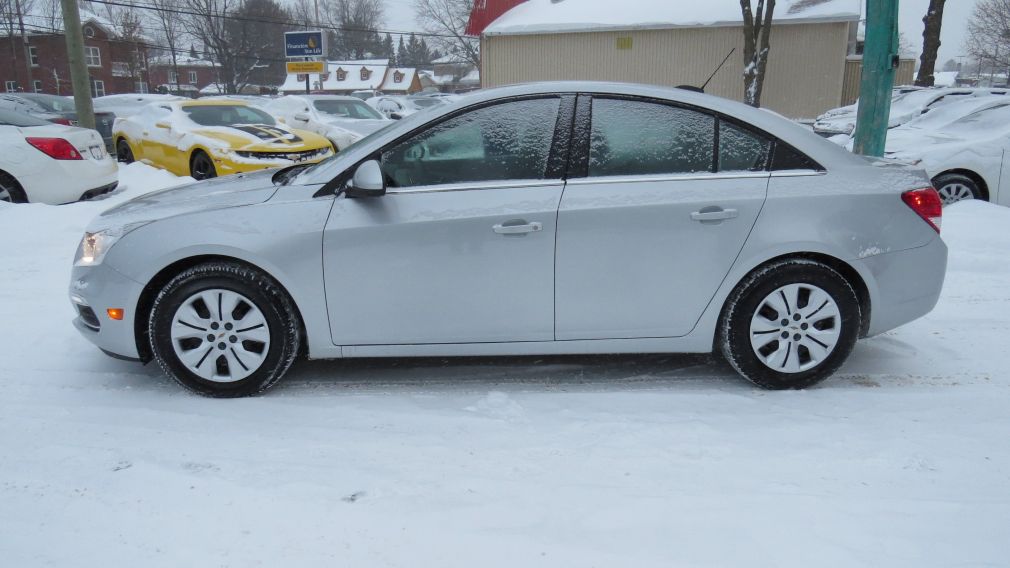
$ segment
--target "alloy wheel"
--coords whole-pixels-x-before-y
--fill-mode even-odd
[[[782,373],[798,373],[814,368],[827,359],[841,338],[841,316],[837,303],[829,294],[819,287],[808,284],[789,284],[775,290],[760,302],[751,319],[750,330],[751,346],[760,361],[769,368]]]
[[[204,379],[215,382],[236,382],[248,377],[262,365],[268,355],[270,344],[270,330],[266,319],[260,309],[246,297],[233,291],[224,289],[211,289],[195,293],[181,304],[173,317],[170,336],[175,353],[181,363],[190,371]]]
[[[961,183],[954,182],[946,184],[939,188],[938,191],[944,205],[949,205],[956,202],[964,200],[974,199],[974,194],[971,188],[966,185]]]

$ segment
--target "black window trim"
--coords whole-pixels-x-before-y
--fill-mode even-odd
[[[518,95],[479,102],[456,110],[440,117],[436,120],[422,124],[385,144],[356,162],[326,183],[312,197],[334,196],[341,190],[345,188],[356,170],[362,163],[372,160],[381,160],[381,155],[390,148],[424,131],[464,114],[492,106],[526,100],[559,99],[558,117],[556,122],[543,179],[537,184],[530,184],[529,187],[549,185],[564,181],[565,168],[563,166],[568,157],[569,152],[560,150],[554,146],[560,141],[571,136],[576,93],[572,92],[551,92]],[[415,191],[389,191],[390,194],[401,193],[405,194],[426,191],[435,191],[423,188],[439,186],[421,186]],[[475,190],[488,188],[488,184],[496,183],[495,180],[480,182],[474,182]],[[500,184],[504,186],[509,180],[501,180]],[[546,177],[555,172],[559,177]],[[566,119],[570,123],[564,126]],[[560,132],[567,130],[569,134]]]
[[[822,173],[826,171],[822,165],[804,152],[762,129],[735,117],[708,108],[681,102],[645,96],[616,93],[585,92],[579,93],[572,138],[573,148],[570,152],[569,166],[565,179],[589,179],[588,170],[592,113],[592,102],[594,98],[635,101],[657,104],[703,113],[714,117],[714,136],[712,165],[707,173],[713,176],[719,176],[719,122],[724,121],[744,131],[766,139],[770,142],[763,170],[757,170],[749,173],[767,172],[771,174],[801,170],[773,170],[772,166],[777,148],[782,145],[802,156],[814,166],[813,171]],[[593,176],[594,179],[618,178],[622,179],[641,177],[645,179],[655,179],[656,174],[629,174],[620,176]],[[666,174],[670,176],[699,177],[707,172],[682,172]]]

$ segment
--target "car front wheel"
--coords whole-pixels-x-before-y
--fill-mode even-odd
[[[135,161],[134,155],[128,142],[124,139],[120,139],[116,145],[117,162],[128,164]]]
[[[731,294],[720,322],[719,348],[729,363],[744,377],[761,387],[771,389],[801,389],[818,383],[836,371],[850,354],[858,337],[861,318],[860,306],[857,295],[845,278],[829,266],[811,260],[793,259],[773,263],[748,276]]]
[[[190,165],[190,176],[197,180],[211,179],[217,177],[217,173],[212,160],[204,151],[196,151],[192,157]]]
[[[234,397],[252,395],[266,390],[283,377],[299,352],[301,344],[301,328],[292,302],[280,285],[268,276],[247,266],[229,262],[213,262],[195,266],[186,270],[168,282],[155,299],[149,321],[149,336],[152,353],[164,371],[189,390],[211,397]]]
[[[974,199],[983,199],[984,196],[977,183],[970,177],[959,174],[943,174],[933,180],[933,185],[937,190],[942,200],[944,206],[952,204],[960,201]]]

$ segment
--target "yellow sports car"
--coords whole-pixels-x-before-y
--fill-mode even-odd
[[[209,101],[194,100],[152,103],[136,114],[115,121],[113,132],[117,156],[121,162],[143,161],[181,176],[189,175],[198,180],[229,174],[291,165],[297,163],[315,163],[333,155],[335,151],[329,141],[320,135],[279,125],[272,116],[260,109],[240,101],[213,100]]]

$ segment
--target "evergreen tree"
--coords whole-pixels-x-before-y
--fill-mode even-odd
[[[409,55],[407,50],[405,46],[404,40],[402,35],[400,35],[399,42],[396,54],[396,62],[397,66],[404,67],[409,66]]]
[[[390,59],[392,63],[395,58],[395,55],[393,41],[390,33],[387,33],[384,38],[382,43],[381,56]]]
[[[195,47],[195,44],[191,44],[190,57],[193,59],[198,59],[199,57],[198,53]]]

